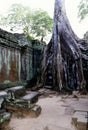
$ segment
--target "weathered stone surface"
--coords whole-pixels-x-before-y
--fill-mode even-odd
[[[72,115],[74,112],[74,108],[70,106],[69,106],[65,108],[65,114],[70,115]]]
[[[3,91],[0,91],[0,97],[6,98],[5,97],[7,96],[7,92]]]
[[[41,107],[37,105],[36,105],[32,108],[31,109],[29,115],[31,117],[38,117],[40,115],[41,111]]]
[[[13,87],[6,90],[8,94],[8,97],[10,98],[14,97],[12,98],[19,98],[24,95],[25,95],[26,91],[25,93],[25,87],[23,86],[15,86],[17,87]]]
[[[24,89],[24,86],[17,86],[7,89],[9,92],[10,90],[14,92],[20,89]]]
[[[27,45],[31,47],[32,47],[31,41],[27,38],[25,34],[21,33],[23,34],[15,33],[14,35],[17,39],[20,46],[21,44],[22,48],[23,46]]]
[[[4,100],[7,96],[7,92],[3,91],[0,91],[0,109],[4,108],[3,107]]]
[[[77,129],[80,130],[87,130],[88,129],[87,126],[88,128],[87,123],[87,118],[85,118],[84,116],[80,118],[78,118],[77,123]]]
[[[6,99],[4,106],[4,108],[13,113],[13,115],[18,116],[24,117],[27,116],[31,117],[35,117],[39,116],[39,115],[41,111],[41,107],[37,105],[33,104],[30,103],[30,101],[19,99],[15,100],[17,99],[13,100]]]
[[[4,101],[4,98],[0,98],[0,109],[2,109]]]
[[[87,117],[87,112],[79,111],[77,111],[73,114],[72,119],[72,123],[76,126],[77,130],[87,130],[87,120],[86,115]]]
[[[18,40],[15,36],[15,35],[0,28],[0,37],[7,40],[12,41],[14,44],[19,42],[18,41]]]
[[[7,112],[3,110],[1,111],[0,112],[0,129],[5,129],[3,128],[7,127],[8,123],[9,122],[11,117],[11,113]]]
[[[19,81],[20,76],[19,72],[20,72],[19,70],[20,66],[19,62],[20,58],[20,50],[21,48],[18,43],[18,39],[14,36],[15,35],[4,30],[0,29],[0,62],[1,60],[0,65],[0,80],[1,84],[4,80]]]
[[[43,49],[45,45],[44,43],[41,43],[38,41],[33,42],[27,38],[24,34],[13,34],[1,29],[0,30],[0,83],[3,83],[4,80],[9,80],[13,82],[22,80],[23,81],[27,80],[31,80],[32,77],[33,79],[34,74],[38,72],[39,74],[40,68],[41,60]]]
[[[36,103],[38,100],[39,93],[37,92],[32,92],[28,94],[21,98],[28,101],[30,101],[30,103]]]
[[[9,99],[5,99],[4,107],[6,108],[8,106],[12,106],[13,108],[12,109],[14,110],[18,108],[28,108],[28,109],[34,106],[32,105],[34,104],[31,104],[27,101],[20,99],[15,99],[11,98]]]

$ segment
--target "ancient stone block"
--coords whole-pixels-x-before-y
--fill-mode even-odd
[[[7,89],[7,91],[9,98],[13,97],[14,98],[19,98],[25,94],[25,90],[24,86],[17,86],[15,87],[14,87]]]
[[[16,100],[11,100],[11,101],[8,99],[6,99],[4,106],[4,108],[11,112],[12,112],[12,114],[18,117],[23,117],[27,116],[31,117],[35,117],[39,116],[39,115],[41,111],[41,107],[37,105],[33,104],[32,104],[28,101],[27,100],[17,99],[18,100],[14,99]]]
[[[78,117],[77,124],[77,129],[80,130],[87,130],[88,129],[87,126],[87,118],[83,117],[79,118]]]
[[[86,115],[87,117],[87,112],[79,111],[77,111],[73,114],[72,119],[72,123],[76,126],[77,130],[87,130],[87,120]]]
[[[7,126],[9,122],[11,117],[11,113],[7,112],[4,110],[0,110],[0,130],[2,129],[3,130],[6,126],[7,128]]]
[[[37,105],[35,105],[32,109],[31,107],[30,113],[30,117],[38,117],[40,115],[41,111],[41,107]]]
[[[5,97],[7,96],[7,92],[3,91],[0,91],[0,97],[6,98]]]
[[[28,94],[21,98],[28,101],[30,101],[30,103],[36,103],[38,100],[39,93],[37,92],[32,92]]]

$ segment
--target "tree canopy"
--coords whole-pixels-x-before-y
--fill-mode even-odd
[[[46,11],[44,11],[40,9],[41,10],[37,10],[37,11],[33,13],[32,18],[32,24],[31,28],[32,34],[36,34],[37,37],[40,37],[41,35],[41,39],[42,41],[44,37],[48,35],[47,34],[51,32],[52,30],[52,20]]]
[[[46,36],[50,33],[51,33],[52,27],[52,20],[46,11],[40,10],[42,9],[32,11],[29,7],[21,5],[22,4],[13,4],[10,8],[8,12],[8,15],[5,17],[2,16],[0,21],[0,25],[1,24],[5,26],[10,26],[10,30],[12,31],[19,30],[19,29],[23,30],[26,35],[28,36],[28,35],[32,36],[36,38],[37,37],[43,40],[45,37]]]

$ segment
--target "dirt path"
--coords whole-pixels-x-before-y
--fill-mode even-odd
[[[12,118],[10,124],[10,126],[11,130],[74,130],[76,129],[72,126],[71,121],[72,111],[71,107],[67,112],[66,109],[66,105],[68,105],[67,103],[62,100],[60,96],[57,96],[53,95],[55,96],[44,98],[40,98],[37,104],[41,106],[42,110],[42,111],[39,117],[35,118]]]

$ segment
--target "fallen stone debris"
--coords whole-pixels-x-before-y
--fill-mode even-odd
[[[11,113],[10,112],[6,112],[6,110],[0,110],[0,130],[2,130],[6,129],[11,118]]]
[[[26,118],[26,120],[30,118],[31,117],[32,119],[35,118],[40,121],[41,119],[41,124],[46,117],[49,118],[47,114],[47,111],[49,112],[50,111],[46,104],[50,102],[48,101],[53,101],[49,104],[53,104],[49,107],[58,111],[55,113],[59,113],[58,109],[59,110],[61,111],[60,113],[60,115],[57,116],[56,122],[60,123],[59,124],[59,125],[52,124],[52,121],[54,124],[54,119],[51,119],[49,120],[52,125],[47,125],[47,121],[43,129],[44,130],[82,130],[88,130],[88,95],[82,95],[78,92],[74,91],[72,94],[72,95],[67,94],[65,95],[62,94],[62,95],[54,91],[52,91],[49,89],[43,88],[37,91],[31,91],[27,90],[22,86],[15,86],[17,87],[13,87],[0,92],[0,130],[11,130],[11,121],[14,119],[19,120],[19,121],[24,118],[24,121]],[[71,124],[73,128],[71,129],[70,126],[68,128],[65,122],[64,123],[65,126],[63,127],[64,126],[60,124],[61,121],[58,122],[58,116],[59,116],[64,119],[62,119],[63,122],[63,120],[67,121],[64,118],[68,118],[69,120],[68,124],[72,123]],[[54,104],[54,100],[57,100],[56,103],[59,108],[54,108],[55,106]],[[40,102],[44,100],[45,100],[43,105],[43,103],[39,103],[38,100],[40,97]],[[45,115],[43,115],[42,115],[44,111],[46,112]],[[41,106],[42,108],[42,113],[40,116],[41,110]],[[63,118],[63,115],[67,117],[65,117]],[[62,116],[61,117],[61,112],[62,112]],[[37,103],[38,101],[38,105]],[[47,110],[46,109],[47,106]],[[41,117],[43,116],[43,118]],[[38,118],[36,117],[40,117]],[[51,118],[51,115],[50,116]]]
[[[16,86],[16,87],[11,87],[12,88],[6,89],[6,92],[8,93],[8,96],[10,96],[11,95],[11,96],[14,95],[14,98],[20,98],[22,96],[26,94],[26,91],[24,86]],[[11,94],[12,94],[12,95]]]
[[[30,92],[32,93],[28,94],[25,96],[19,99],[15,99],[13,98],[14,96],[12,92],[11,96],[12,94],[12,98],[10,95],[10,98],[5,99],[4,108],[13,113],[13,115],[23,117],[27,116],[34,117],[40,116],[39,115],[41,111],[41,107],[37,105],[36,104],[37,100],[38,102],[38,95],[36,91],[35,93],[33,92],[34,93]]]
[[[36,104],[38,100],[39,94],[38,92],[31,92],[28,94],[26,94],[26,92],[23,86],[15,86],[17,87],[10,88],[0,92],[0,130],[7,130],[8,125],[10,120],[12,116],[19,118],[30,117],[38,117],[41,112],[41,108],[38,104],[37,106]]]

